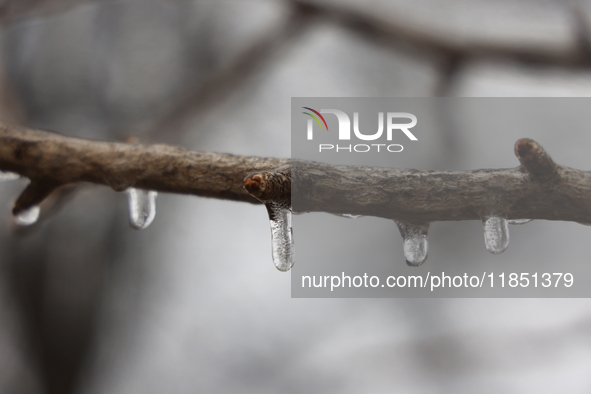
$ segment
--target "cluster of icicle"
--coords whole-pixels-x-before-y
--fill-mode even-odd
[[[128,199],[129,222],[131,227],[140,230],[146,229],[154,221],[156,213],[156,202],[157,192],[155,191],[133,188],[129,188],[125,191]],[[40,215],[41,210],[39,206],[34,206],[21,212],[14,217],[15,223],[20,226],[29,226],[36,223]],[[19,175],[15,173],[0,171],[0,181],[9,181],[19,179]]]
[[[272,242],[272,254],[275,267],[281,271],[287,271],[294,265],[294,252],[291,219],[292,212],[291,207],[273,204],[272,202],[265,203],[270,218]],[[416,225],[394,220],[403,238],[403,250],[406,262],[410,266],[420,266],[426,261],[428,254],[428,242],[427,238],[429,225]],[[508,225],[519,225],[528,223],[532,219],[522,219],[508,220],[500,216],[487,216],[482,219],[485,244],[488,251],[494,254],[504,253],[509,244],[509,232]],[[343,214],[339,216],[350,218],[357,218],[357,215]]]
[[[271,229],[273,262],[278,270],[285,272],[290,270],[294,263],[294,253],[291,206],[280,202],[266,201],[265,206],[269,215]],[[429,225],[425,224],[417,225],[394,220],[403,238],[403,250],[406,261],[409,266],[419,266],[426,261],[428,253],[428,242],[427,238]],[[129,187],[126,191],[128,199],[129,222],[132,227],[139,230],[146,229],[154,220],[156,213],[156,202],[157,192]],[[509,224],[515,225],[528,223],[531,219],[508,220],[500,216],[492,215],[483,218],[484,236],[486,248],[492,253],[501,253],[509,246]],[[37,222],[40,212],[40,206],[34,206],[15,215],[15,223],[21,226],[28,226]],[[19,175],[14,173],[0,171],[0,181],[7,181],[19,179]],[[359,217],[354,215],[345,214],[341,216],[351,218]]]

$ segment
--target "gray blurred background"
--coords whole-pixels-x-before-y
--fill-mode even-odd
[[[31,228],[17,230],[11,223],[10,206],[26,182],[0,183],[0,306],[0,393],[511,393],[591,393],[591,302],[585,299],[290,299],[290,275],[278,272],[271,262],[269,224],[262,206],[161,193],[155,222],[146,231],[133,231],[127,223],[126,196],[104,187],[82,185],[62,199],[63,206]],[[3,0],[1,6],[0,118],[5,121],[86,138],[120,141],[133,135],[146,143],[171,143],[195,150],[278,157],[290,157],[290,97],[296,96],[590,96],[591,92],[591,4],[586,2],[538,0],[395,0],[391,1],[327,0],[286,1],[274,0],[159,1]],[[591,229],[571,223],[535,222],[512,230],[512,244],[504,255],[492,256],[485,251],[479,222],[435,223],[430,234],[430,264],[466,264],[488,258],[493,265],[525,258],[560,264],[561,259],[589,259]],[[499,130],[494,139],[457,124],[441,140],[445,147],[420,166],[443,169],[516,166],[511,147],[518,137],[536,137],[560,164],[591,170],[589,133],[560,130],[547,136],[525,130]],[[374,222],[392,229],[381,241],[401,250],[401,241],[392,223]],[[333,217],[334,228],[356,225],[356,221]]]

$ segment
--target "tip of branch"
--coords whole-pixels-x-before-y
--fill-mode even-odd
[[[514,151],[522,166],[530,175],[532,179],[537,182],[544,182],[557,181],[560,177],[558,170],[558,166],[540,144],[533,140],[528,138],[524,138],[517,141],[515,145]]]
[[[59,185],[52,182],[42,181],[36,181],[32,180],[31,182],[24,190],[15,202],[12,211],[15,216],[24,211],[34,206],[38,205],[56,189]]]

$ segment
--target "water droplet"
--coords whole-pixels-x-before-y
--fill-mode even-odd
[[[513,225],[519,225],[526,224],[532,221],[534,219],[515,219],[511,220],[508,220],[508,224]]]
[[[483,218],[484,234],[485,242],[487,250],[492,253],[501,253],[506,250],[509,244],[509,234],[508,223],[505,218],[494,216]]]
[[[22,211],[14,217],[15,223],[20,226],[28,226],[32,225],[36,223],[39,217],[40,213],[40,206],[34,206],[26,210]]]
[[[362,215],[344,214],[330,213],[333,215],[350,219],[355,219],[361,217]]]
[[[16,180],[20,178],[20,175],[16,173],[7,171],[0,171],[0,182]]]
[[[403,249],[407,264],[410,266],[419,266],[426,261],[428,253],[428,242],[427,237],[429,225],[418,225],[401,222],[394,220],[398,227],[403,238]]]
[[[268,211],[271,228],[272,240],[272,254],[274,263],[277,269],[284,272],[290,270],[294,263],[294,250],[292,226],[292,213],[290,205],[288,203],[272,201],[267,201],[265,205]]]
[[[156,213],[156,202],[157,192],[133,188],[126,189],[128,199],[129,221],[131,226],[136,229],[141,230],[146,229],[154,220]]]
[[[351,219],[355,219],[361,217],[361,215],[345,214],[341,214],[340,216]]]

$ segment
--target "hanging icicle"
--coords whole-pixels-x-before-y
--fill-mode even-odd
[[[40,215],[40,206],[34,206],[30,208],[22,211],[14,216],[14,221],[17,225],[22,226],[28,226],[32,225],[36,223]]]
[[[156,202],[157,192],[133,188],[126,189],[128,200],[129,222],[132,227],[139,230],[146,229],[154,220],[156,213]]]
[[[277,269],[284,272],[290,270],[294,263],[294,250],[292,224],[292,216],[291,207],[284,203],[278,202],[266,202],[265,205],[268,211],[271,228],[272,244],[272,250],[273,262]]]
[[[504,252],[509,244],[509,236],[508,221],[504,218],[497,216],[491,216],[489,217],[484,217],[483,219],[484,235],[486,247],[489,252],[496,254]]]
[[[7,171],[0,171],[0,182],[10,181],[19,179],[20,177],[20,175],[16,173]]]
[[[294,263],[294,249],[292,225],[291,192],[291,167],[284,167],[272,172],[262,172],[250,174],[245,178],[244,187],[252,196],[256,198],[264,204],[268,213],[271,227],[272,245],[272,255],[274,264],[278,270],[285,272],[290,270]]]
[[[426,261],[428,254],[428,242],[427,238],[429,225],[419,225],[411,224],[394,220],[400,231],[401,235],[403,238],[403,250],[406,261],[409,266],[420,266]]]

